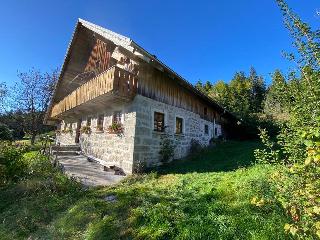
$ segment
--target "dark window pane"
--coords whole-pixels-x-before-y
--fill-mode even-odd
[[[87,126],[91,126],[91,117],[88,117],[87,120]]]
[[[120,124],[121,122],[121,111],[115,111],[113,114],[113,118],[112,123],[116,124]]]
[[[154,113],[154,131],[163,132],[164,132],[164,115],[163,113],[155,112]]]
[[[104,119],[104,115],[100,115],[98,116],[97,125],[99,126],[103,126]]]
[[[176,119],[176,134],[180,134],[183,133],[183,119],[178,117]]]
[[[207,133],[209,132],[208,125],[205,125],[205,129],[203,130],[205,130],[205,134],[209,134]]]

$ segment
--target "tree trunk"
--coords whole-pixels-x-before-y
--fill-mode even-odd
[[[33,132],[31,136],[31,145],[34,145],[36,136],[36,133]]]

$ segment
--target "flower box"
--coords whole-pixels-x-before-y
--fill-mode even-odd
[[[91,127],[89,126],[83,126],[82,128],[81,126],[80,132],[86,134],[90,134],[91,132]]]
[[[119,135],[123,134],[124,128],[122,124],[120,123],[113,123],[112,125],[108,126],[107,131],[110,134],[119,134],[117,135],[121,134]]]

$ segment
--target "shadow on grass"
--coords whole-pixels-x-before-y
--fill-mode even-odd
[[[254,160],[254,150],[261,147],[261,143],[257,141],[229,141],[227,142],[220,143],[213,147],[205,149],[201,152],[182,159],[175,160],[169,163],[153,169],[149,169],[150,172],[155,171],[161,174],[182,174],[194,172],[200,173],[211,172],[221,172],[232,171],[241,167],[246,167],[252,164]]]

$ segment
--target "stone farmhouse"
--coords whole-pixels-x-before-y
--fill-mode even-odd
[[[200,92],[191,84],[131,39],[86,21],[79,19],[70,42],[55,90],[45,118],[45,124],[57,125],[57,144],[64,145],[79,145],[83,154],[98,160],[102,164],[106,166],[116,166],[120,168],[127,174],[131,174],[141,164],[148,166],[158,165],[160,161],[159,153],[161,140],[164,135],[174,140],[176,146],[174,155],[174,159],[182,158],[189,153],[191,140],[194,139],[203,145],[208,145],[212,139],[220,137],[226,138],[231,136],[233,127],[236,121],[235,117],[211,99]]]

